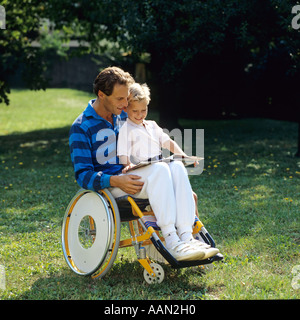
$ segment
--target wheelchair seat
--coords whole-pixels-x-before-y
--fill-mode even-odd
[[[119,211],[121,220],[123,222],[138,219],[138,216],[133,215],[132,211],[132,207],[129,201],[128,200],[128,195],[127,195],[115,199],[118,206]],[[148,206],[150,206],[149,200],[147,199],[139,199],[132,197],[140,209],[141,211],[145,211]]]

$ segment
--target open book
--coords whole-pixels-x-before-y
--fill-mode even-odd
[[[166,158],[163,158],[158,160],[144,161],[139,162],[138,164],[128,170],[127,172],[138,169],[139,168],[147,166],[154,163],[160,162],[164,162],[168,163],[174,161],[182,161],[185,166],[194,165],[194,163],[195,163],[205,159],[201,157],[191,156],[185,156],[177,154],[174,154]]]

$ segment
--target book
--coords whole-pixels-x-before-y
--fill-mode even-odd
[[[127,172],[129,172],[158,162],[164,162],[168,163],[174,161],[182,161],[185,166],[193,165],[198,162],[204,160],[204,158],[203,157],[191,156],[186,156],[178,154],[174,154],[170,156],[169,157],[155,160],[147,161],[142,161],[137,164],[133,167],[127,170]]]

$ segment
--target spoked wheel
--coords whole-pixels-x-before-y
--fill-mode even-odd
[[[110,268],[116,256],[120,237],[120,220],[117,207],[112,207],[109,191],[105,190],[102,195],[92,191],[84,190],[76,194],[70,203],[66,211],[63,223],[62,232],[62,244],[64,256],[70,268],[76,273],[80,275],[93,275],[96,271],[96,277],[103,276]]]

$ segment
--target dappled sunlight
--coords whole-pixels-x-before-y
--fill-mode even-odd
[[[270,187],[264,184],[260,184],[249,188],[242,188],[244,189],[240,191],[241,195],[249,198],[249,200],[258,200],[263,199],[272,195],[273,193],[274,195],[274,190]]]
[[[23,143],[21,143],[20,146],[22,148],[29,148],[27,147],[32,148],[37,146],[41,146],[45,148],[46,148],[46,145],[48,145],[50,141],[48,140],[36,140],[38,141],[34,141]],[[55,142],[57,142],[56,140]]]
[[[46,148],[47,146],[48,145],[52,143],[59,143],[57,142],[64,144],[64,145],[68,145],[68,138],[64,138],[60,139],[40,140],[33,141],[22,143],[20,144],[20,148],[32,148],[39,147]]]

